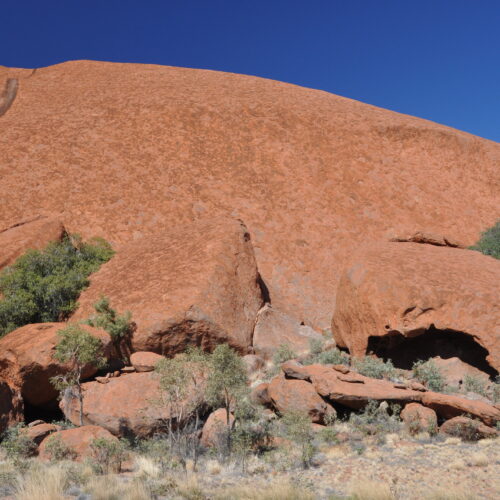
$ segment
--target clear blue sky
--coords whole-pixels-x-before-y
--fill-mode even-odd
[[[260,76],[324,90],[386,108],[429,119],[500,142],[500,0],[150,0],[4,0],[1,6],[0,65],[20,67],[41,67],[68,60],[81,59],[149,63],[219,70]]]

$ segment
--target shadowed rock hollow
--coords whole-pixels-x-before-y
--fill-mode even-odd
[[[105,236],[119,251],[125,243],[147,241],[148,234],[167,234],[173,226],[222,214],[242,219],[250,230],[259,270],[269,290],[273,307],[315,328],[326,328],[330,324],[339,276],[351,252],[364,242],[420,232],[447,235],[468,245],[477,240],[479,232],[492,225],[498,215],[500,184],[500,145],[449,128],[323,92],[253,77],[209,71],[145,65],[76,61],[31,71],[0,67],[0,82],[15,77],[18,81],[17,96],[0,120],[0,227],[7,227],[38,215],[58,216],[68,231],[81,233],[84,237]]]

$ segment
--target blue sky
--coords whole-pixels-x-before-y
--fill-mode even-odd
[[[19,67],[42,67],[67,60],[82,59],[148,63],[219,70],[260,76],[320,89],[386,108],[435,121],[500,142],[500,0],[178,0],[16,0],[1,2],[0,65]]]

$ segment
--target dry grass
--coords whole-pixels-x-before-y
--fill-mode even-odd
[[[138,477],[143,477],[157,479],[161,474],[161,469],[159,465],[155,461],[148,457],[140,455],[137,455],[134,460],[135,467],[135,471]]]
[[[23,476],[18,477],[16,488],[16,500],[65,500],[64,492],[67,485],[67,469],[63,464],[59,464],[47,466],[40,464],[34,463],[30,470]]]
[[[472,466],[481,467],[485,467],[489,465],[490,461],[489,457],[483,452],[474,452],[467,460],[468,464]]]
[[[176,493],[184,500],[204,500],[207,498],[202,487],[200,485],[196,476],[191,474],[187,475],[183,481],[182,481],[180,477],[177,481]]]
[[[231,487],[227,487],[216,493],[213,498],[216,500],[314,500],[314,495],[309,491],[288,481],[278,481],[274,483],[264,485],[262,484]]]
[[[424,497],[427,500],[477,500],[477,497],[468,492],[464,491],[463,489],[457,488],[456,489],[452,488],[448,488],[445,490],[438,490],[434,492],[428,496]]]
[[[151,500],[151,495],[145,483],[145,482],[135,480],[126,482],[115,476],[108,475],[106,476],[95,476],[89,481],[85,488],[85,492],[90,493],[93,500]]]
[[[351,486],[350,491],[350,495],[353,500],[395,500],[395,497],[392,492],[389,485],[386,483],[371,481],[358,481]]]

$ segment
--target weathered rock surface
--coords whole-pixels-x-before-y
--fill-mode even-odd
[[[242,357],[245,366],[248,374],[252,375],[264,366],[264,361],[261,357],[254,354],[249,354]]]
[[[51,460],[50,452],[47,448],[50,438],[60,438],[63,444],[65,445],[75,454],[74,459],[79,461],[92,456],[91,444],[95,439],[102,438],[117,441],[117,438],[101,427],[93,425],[85,425],[85,426],[64,430],[51,434],[42,441],[39,447],[39,457],[43,460]]]
[[[74,316],[75,320],[85,318],[93,314],[93,305],[102,294],[108,297],[113,308],[119,311],[131,311],[133,320],[137,326],[132,342],[134,349],[140,351],[153,351],[161,354],[170,355],[184,351],[188,344],[199,345],[209,351],[218,343],[227,342],[244,353],[251,345],[256,314],[262,304],[262,298],[254,255],[246,227],[239,220],[228,218],[217,218],[209,221],[200,221],[163,232],[153,237],[146,237],[121,248],[115,256],[91,277],[91,285],[79,296],[80,307]]]
[[[272,402],[269,395],[268,391],[269,383],[267,382],[262,382],[253,388],[251,392],[251,400],[255,403],[264,406],[270,405]]]
[[[388,111],[321,91],[253,77],[209,71],[135,64],[74,61],[32,71],[0,68],[0,80],[19,78],[19,92],[13,105],[1,119],[0,158],[0,227],[7,227],[39,213],[60,214],[68,231],[81,233],[83,237],[103,236],[121,252],[121,245],[148,235],[168,233],[174,226],[213,215],[233,214],[249,224],[260,272],[269,289],[273,306],[317,329],[327,328],[331,320],[339,276],[354,249],[364,242],[384,239],[388,228],[403,236],[415,229],[438,234],[452,235],[469,245],[477,241],[480,232],[493,225],[498,213],[500,187],[500,145],[435,123]],[[143,238],[144,251],[150,240]]]
[[[439,246],[447,246],[457,248],[465,248],[465,246],[453,238],[448,237],[443,235],[419,231],[403,236],[394,236],[390,237],[390,241],[397,242],[412,242],[416,243],[429,244]]]
[[[201,441],[202,446],[207,448],[212,447],[217,447],[221,445],[221,436],[223,436],[227,428],[227,416],[225,408],[221,408],[211,413],[205,423],[202,430]],[[230,413],[229,418],[231,428],[235,420],[234,416]]]
[[[48,436],[53,433],[61,430],[60,426],[48,423],[44,423],[29,427],[25,430],[25,434],[38,445]]]
[[[442,424],[439,430],[440,433],[463,438],[467,440],[474,441],[487,438],[494,438],[499,434],[495,429],[475,420],[462,416],[458,416],[448,420]]]
[[[436,432],[438,428],[437,416],[435,411],[418,403],[410,403],[405,406],[400,415],[408,430],[413,434],[420,432]]]
[[[53,358],[58,340],[58,331],[66,327],[67,323],[43,323],[26,325],[11,332],[0,339],[0,372],[13,388],[18,388],[24,400],[33,406],[42,406],[56,401],[58,394],[50,382],[50,378],[66,371],[67,367]],[[109,358],[111,352],[111,341],[109,335],[102,330],[96,329],[86,325],[81,326],[96,337],[100,339],[103,345],[103,354]],[[90,377],[98,370],[92,366],[86,366],[82,374],[82,379]]]
[[[338,345],[348,347],[352,355],[361,356],[368,350],[370,336],[380,343],[372,342],[374,351],[402,363],[410,364],[417,357],[425,359],[439,354],[443,357],[455,356],[472,365],[500,370],[500,261],[474,251],[410,243],[381,243],[367,246],[358,252],[344,272],[340,282],[332,328]]]
[[[136,372],[149,372],[154,370],[157,363],[165,357],[152,352],[134,352],[130,357],[130,361]]]
[[[13,388],[4,380],[0,379],[0,435],[10,426],[23,420],[23,402],[19,391]]]
[[[169,407],[162,402],[158,376],[154,373],[133,373],[110,379],[107,385],[92,381],[82,384],[84,395],[84,411],[83,420],[84,424],[98,425],[118,436],[147,436],[167,429],[168,420],[172,418],[176,419],[179,415],[171,413]],[[76,425],[79,423],[79,405],[76,397],[69,395],[61,400],[60,406],[66,417]],[[189,396],[184,403],[186,408],[193,402]]]
[[[267,391],[270,399],[276,410],[283,414],[289,411],[299,411],[308,414],[314,423],[319,423],[323,422],[326,415],[330,415],[335,416],[335,410],[320,397],[311,383],[301,380],[290,380],[278,375],[269,384]]]
[[[0,230],[0,269],[13,263],[20,256],[30,249],[35,249],[39,250],[44,248],[51,242],[61,240],[65,233],[64,227],[60,220],[50,217],[38,217],[15,223],[10,227]]]
[[[318,340],[322,340],[323,336],[312,329],[310,326],[302,325],[294,318],[266,304],[258,313],[253,338],[253,346],[256,353],[266,358],[271,358],[276,350],[281,345],[288,345],[292,350],[298,354],[308,351],[310,340],[314,339]]]
[[[476,400],[472,400],[452,395],[438,393],[429,391],[422,394],[422,404],[435,410],[438,415],[446,419],[450,419],[456,416],[460,416],[464,414],[468,414],[481,420],[487,425],[494,426],[500,419],[500,409],[485,402]]]

